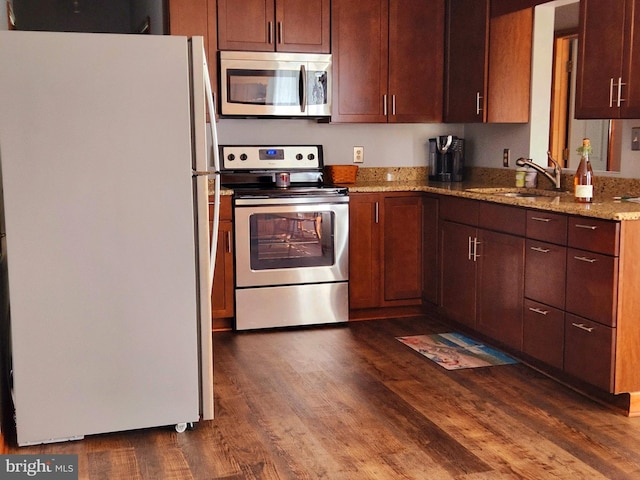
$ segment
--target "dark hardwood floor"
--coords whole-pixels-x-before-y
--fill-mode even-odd
[[[78,453],[81,479],[347,479],[551,479],[640,479],[640,418],[627,418],[568,389],[522,364],[453,371],[442,369],[396,340],[395,336],[453,331],[433,318],[410,318],[356,322],[341,326],[260,332],[214,334],[216,420],[197,424],[194,430],[179,434],[168,428],[92,436],[77,442],[20,448],[9,447],[10,453]]]

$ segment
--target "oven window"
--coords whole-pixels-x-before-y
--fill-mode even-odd
[[[251,270],[257,270],[325,266],[331,266],[334,262],[334,212],[320,212],[293,212],[254,214],[250,216],[250,242]]]
[[[228,69],[227,74],[228,96],[227,102],[235,104],[243,104],[277,106],[296,106],[301,104],[301,89],[300,72],[295,70],[258,70]]]

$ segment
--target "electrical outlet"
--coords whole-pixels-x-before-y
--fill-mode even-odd
[[[364,147],[362,146],[354,146],[353,153],[353,162],[356,163],[363,163],[364,161]]]
[[[503,151],[503,165],[504,167],[508,167],[509,166],[510,158],[510,149],[506,148]]]

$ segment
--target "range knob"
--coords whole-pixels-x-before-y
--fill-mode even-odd
[[[240,160],[242,161],[246,161],[248,157],[247,158],[247,154],[243,153],[240,156]]]
[[[308,159],[309,160],[314,160],[315,158],[315,154],[311,153],[310,154],[309,153],[307,157]]]
[[[231,154],[228,154],[227,159],[228,160],[230,161],[234,161],[235,160],[235,156],[232,152]]]
[[[301,153],[297,153],[295,158],[299,161],[303,159],[303,155]]]

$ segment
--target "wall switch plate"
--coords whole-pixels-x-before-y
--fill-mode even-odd
[[[503,151],[503,165],[504,167],[508,167],[509,166],[510,158],[510,149],[506,148]]]
[[[354,146],[353,155],[353,162],[356,163],[363,163],[364,159],[364,147],[362,146]]]
[[[631,138],[632,138],[631,150],[640,150],[640,127],[633,127],[632,130],[632,134]]]

